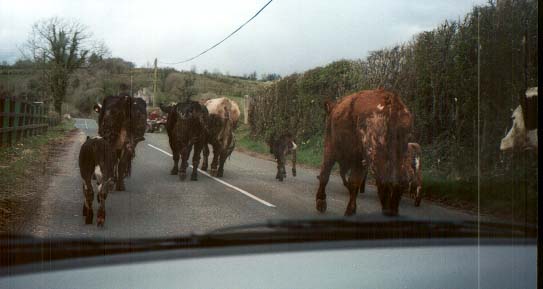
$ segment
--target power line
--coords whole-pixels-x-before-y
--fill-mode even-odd
[[[265,4],[259,11],[248,20],[235,30],[223,39],[214,45],[200,53],[195,56],[189,58],[181,61],[175,62],[165,62],[159,61],[160,63],[165,64],[174,65],[188,62],[195,59],[200,56],[206,53],[219,45],[226,40],[232,36],[260,14],[273,0],[271,0]]]

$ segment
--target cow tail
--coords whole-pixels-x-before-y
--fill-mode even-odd
[[[132,159],[131,157],[128,161],[127,168],[127,176],[131,176],[132,160]]]

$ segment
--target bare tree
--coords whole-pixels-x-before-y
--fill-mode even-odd
[[[34,24],[29,37],[22,50],[24,57],[33,61],[43,72],[43,77],[51,94],[55,110],[60,115],[70,77],[75,70],[85,65],[88,56],[92,54],[97,55],[101,55],[107,53],[107,49],[103,43],[96,44],[91,42],[91,35],[85,26],[77,22],[55,17],[39,21]]]

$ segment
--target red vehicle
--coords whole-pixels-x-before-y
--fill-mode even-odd
[[[161,116],[159,111],[153,111],[149,113],[147,120],[147,132],[148,132],[152,133],[156,131],[161,132],[165,130],[166,124],[167,116]]]

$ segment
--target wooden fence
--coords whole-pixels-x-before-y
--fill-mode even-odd
[[[0,97],[0,146],[8,146],[12,145],[23,138],[46,132],[49,126],[53,126],[59,123],[60,119],[58,117],[52,118],[48,117],[48,109],[41,103],[37,103],[17,100],[9,97]]]

